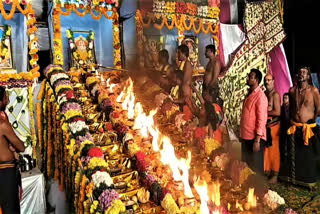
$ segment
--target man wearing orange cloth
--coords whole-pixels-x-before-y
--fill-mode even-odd
[[[264,155],[264,169],[265,173],[269,176],[269,183],[277,183],[277,177],[279,172],[280,166],[280,155],[279,146],[280,128],[280,124],[281,104],[280,95],[275,91],[274,84],[274,77],[270,74],[265,75],[265,82],[264,82],[266,89],[265,93],[268,99],[268,110],[267,133],[267,141],[265,150]]]
[[[320,155],[320,130],[314,120],[320,115],[320,97],[318,89],[312,86],[310,69],[306,67],[302,67],[298,73],[297,85],[289,90],[290,100],[289,98],[290,105],[291,126],[287,132],[288,135],[285,144],[285,152],[282,159],[279,175],[279,179],[312,188],[316,183],[320,175],[319,165]]]
[[[251,169],[260,174],[263,174],[264,160],[264,152],[266,140],[266,129],[267,117],[268,101],[266,96],[262,90],[259,85],[262,79],[262,73],[257,69],[251,69],[251,73],[250,71],[247,82],[250,88],[248,94],[245,99],[243,104],[240,127],[241,151],[242,161],[246,162]]]

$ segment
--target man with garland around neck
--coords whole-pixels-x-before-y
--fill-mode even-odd
[[[311,73],[309,67],[302,67],[298,72],[298,78],[297,85],[290,89],[289,94],[291,125],[287,132],[287,139],[285,143],[285,153],[281,165],[279,177],[282,180],[312,188],[315,184],[320,174],[318,163],[320,155],[320,130],[315,121],[316,117],[320,115],[320,97],[318,89],[311,85]]]

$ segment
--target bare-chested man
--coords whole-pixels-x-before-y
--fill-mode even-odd
[[[320,132],[319,128],[315,122],[316,117],[320,114],[319,92],[318,89],[310,85],[311,77],[310,69],[306,67],[302,67],[298,73],[298,80],[297,85],[289,90],[290,100],[291,127],[287,130],[288,138],[286,144],[286,154],[284,154],[284,163],[281,163],[279,178],[296,184],[299,184],[311,187],[316,183],[317,178],[320,174],[317,165],[317,161],[319,160],[320,144]]]
[[[203,96],[206,101],[210,101],[211,98],[214,102],[215,102],[218,95],[218,77],[220,73],[221,69],[221,63],[219,59],[215,56],[215,46],[211,44],[211,45],[206,46],[206,49],[205,54],[206,58],[209,58],[209,61],[206,67],[206,71],[204,77],[203,92]]]
[[[280,164],[279,139],[280,135],[280,125],[281,103],[280,96],[274,87],[274,77],[270,74],[265,75],[265,82],[264,82],[266,89],[265,93],[268,99],[268,111],[267,134],[267,141],[266,148],[264,154],[264,169],[265,173],[269,176],[269,183],[277,183],[277,177],[279,172]]]
[[[190,108],[192,108],[192,100],[191,102],[192,96],[192,90],[191,86],[192,80],[192,73],[193,71],[192,66],[189,60],[188,59],[189,54],[189,50],[187,46],[185,45],[180,45],[178,48],[178,59],[184,64],[183,69],[183,79],[182,84],[180,88],[181,89],[179,99],[175,101],[174,102],[178,104],[185,105],[186,105]]]
[[[20,213],[19,193],[18,180],[16,175],[16,171],[14,151],[23,152],[25,148],[23,142],[17,137],[12,128],[4,111],[9,101],[8,96],[4,88],[0,85],[0,188],[1,192],[0,197],[0,206],[3,213]]]
[[[173,69],[171,65],[169,63],[169,52],[165,49],[164,49],[159,52],[159,64],[156,70],[159,71],[157,75],[152,74],[152,77],[156,79],[154,80],[159,83],[160,86],[168,92],[170,91],[171,82],[173,73]]]

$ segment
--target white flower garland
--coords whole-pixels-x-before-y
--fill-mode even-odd
[[[108,174],[110,173],[98,171],[92,175],[92,181],[94,185],[94,186],[98,188],[99,187],[101,183],[105,183],[109,188],[113,183],[113,181],[110,175]]]
[[[86,121],[79,121],[71,123],[68,124],[69,128],[74,135],[75,133],[80,131],[86,128],[88,128],[88,127],[85,122]]]
[[[67,74],[63,73],[59,73],[52,75],[50,79],[50,83],[53,84],[56,80],[60,79],[65,78],[69,79],[69,76]]]
[[[264,204],[268,205],[272,210],[276,209],[279,205],[283,205],[285,204],[285,200],[280,196],[279,196],[277,192],[271,190],[267,190],[269,191],[264,195]]]

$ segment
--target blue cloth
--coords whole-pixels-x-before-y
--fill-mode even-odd
[[[13,19],[9,20],[5,20],[2,15],[1,17],[0,15],[0,26],[8,25],[11,26],[11,40],[13,55],[13,59],[14,67],[17,71],[18,73],[23,72],[27,72],[28,47],[28,39],[27,32],[26,19],[24,15],[20,13],[15,13]],[[8,5],[4,4],[4,8],[6,9],[7,13],[8,14],[11,8],[11,5]]]

